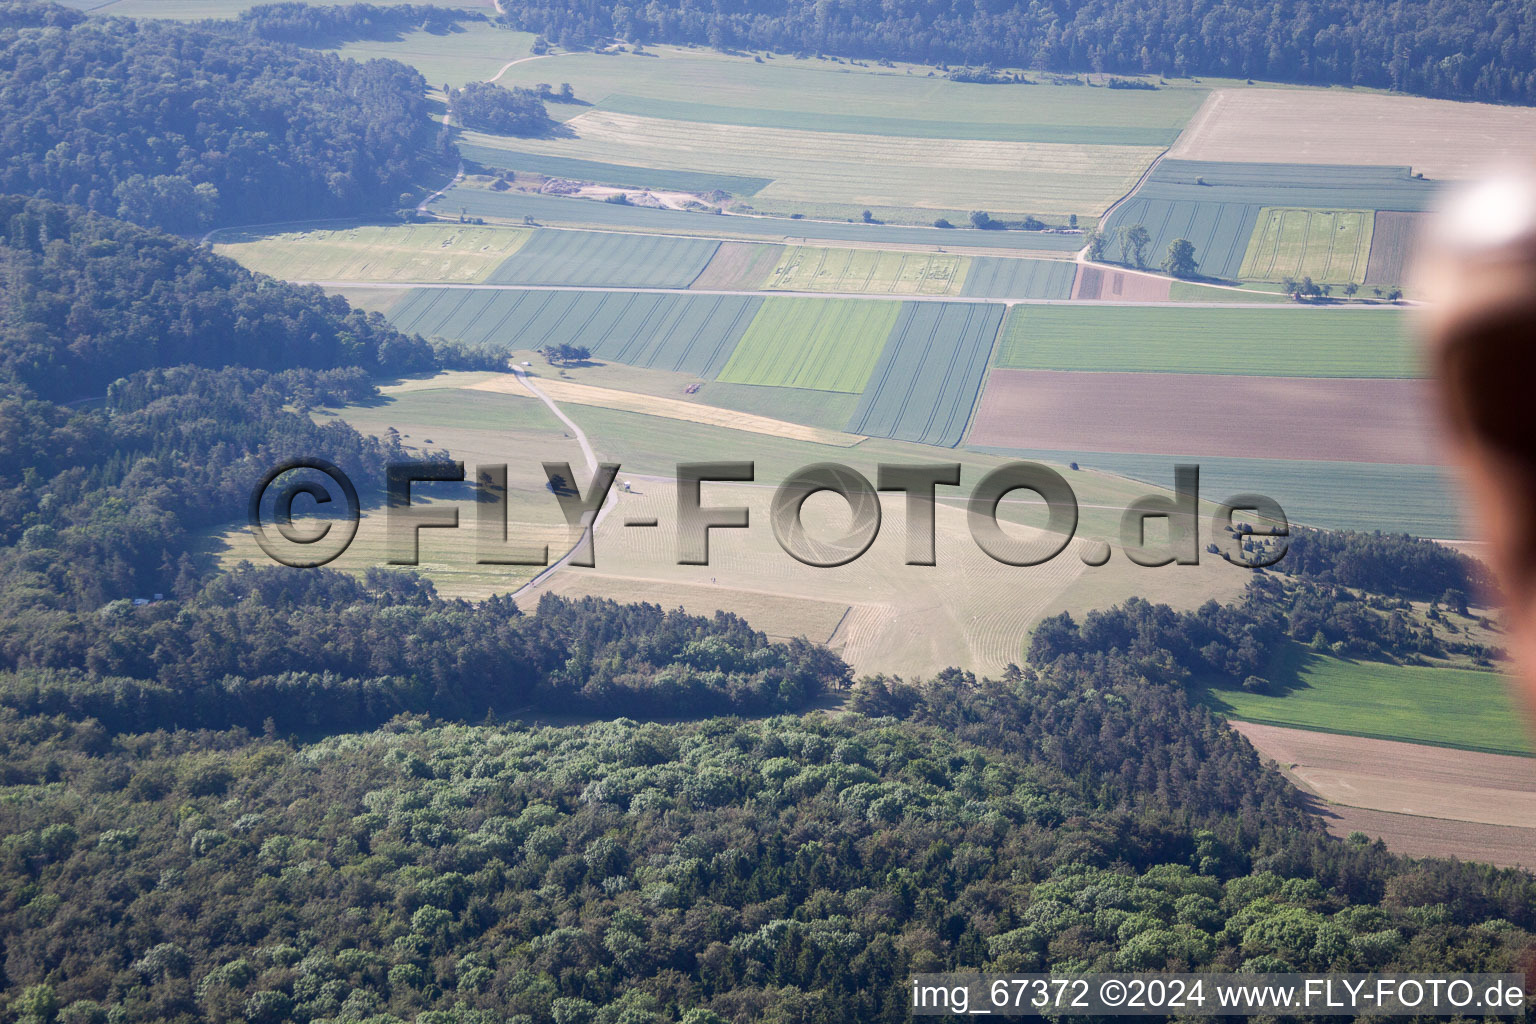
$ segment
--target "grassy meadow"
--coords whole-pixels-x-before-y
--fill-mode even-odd
[[[1209,688],[1204,695],[1208,704],[1232,718],[1259,723],[1497,753],[1536,754],[1503,677],[1493,672],[1348,661],[1291,647],[1272,670],[1271,680],[1289,687],[1281,696],[1248,694],[1239,689]]]

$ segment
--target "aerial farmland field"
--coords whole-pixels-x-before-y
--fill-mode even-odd
[[[905,302],[847,429],[851,432],[948,447],[959,445],[972,412],[1003,315],[1003,308],[995,304],[936,302]]]
[[[1427,413],[1434,397],[1428,385],[1420,380],[1137,373],[993,369],[967,440],[970,445],[991,448],[1035,448],[1080,452],[1167,454],[1427,465],[1435,460],[1438,450],[1433,421]]]
[[[497,284],[686,288],[708,264],[719,244],[715,241],[674,236],[542,229],[492,271],[486,281]]]
[[[766,299],[717,377],[728,383],[790,387],[850,393],[862,391],[903,306],[895,302],[777,297]]]
[[[972,261],[966,257],[942,253],[911,253],[865,249],[796,246],[784,251],[764,285],[768,290],[867,293],[958,295]]]
[[[1170,152],[1171,157],[1190,160],[1287,162],[1301,164],[1369,164],[1406,166],[1435,179],[1457,179],[1481,172],[1492,166],[1536,157],[1536,111],[1531,108],[1338,90],[1217,89],[1209,98]]]
[[[809,243],[820,241],[843,241],[880,246],[923,246],[1045,252],[1074,252],[1083,245],[1080,235],[1037,231],[956,229],[771,217],[718,215],[623,205],[515,191],[500,192],[468,185],[455,185],[428,205],[432,212],[457,218],[460,214],[517,224],[532,216],[536,222],[654,233],[688,234],[714,238],[748,237],[776,242]]]
[[[706,192],[717,189],[739,196],[751,196],[770,183],[770,179],[699,171],[619,165],[464,143],[459,148],[465,160],[486,168],[526,171],[550,177],[568,178],[610,185],[652,189]]]
[[[441,224],[413,224],[409,225],[367,225],[338,229],[269,233],[228,230],[215,233],[212,241],[215,251],[236,260],[255,271],[290,280],[402,282],[480,282],[530,238],[529,230]]]
[[[1376,214],[1371,248],[1364,283],[1373,286],[1393,286],[1405,283],[1426,219],[1425,215],[1416,213],[1403,213],[1382,211]]]
[[[1496,753],[1529,754],[1534,752],[1502,677],[1497,673],[1435,667],[1401,666],[1349,661],[1294,648],[1273,676],[1292,688],[1277,696],[1250,694],[1239,689],[1215,688],[1208,690],[1208,704],[1230,716],[1253,722]]]
[[[1065,299],[1071,296],[1077,268],[1073,262],[1065,260],[1044,260],[981,256],[973,258],[961,294],[973,298],[1036,299]]]
[[[1290,307],[1270,309],[1085,305],[1014,306],[1005,325],[995,364],[1004,368],[1226,374],[1310,377],[1411,377],[1420,375],[1418,355],[1403,311],[1387,309],[1329,310]]]
[[[676,167],[774,179],[756,195],[783,204],[797,202],[949,210],[979,208],[984,203],[1000,213],[1064,216],[1071,214],[1096,216],[1133,186],[1158,153],[1156,147],[917,138],[768,127],[748,127],[639,116],[594,109],[564,124],[575,137],[507,139],[478,132],[465,133],[469,144],[486,147],[513,144],[518,151],[626,165]]]
[[[562,343],[587,347],[595,358],[710,377],[722,368],[763,300],[746,296],[585,291],[539,291],[422,288],[414,291],[388,315],[400,330],[517,350],[533,350]]]
[[[786,250],[785,246],[767,243],[726,241],[721,243],[714,256],[690,287],[697,290],[757,290],[774,271]]]
[[[1368,258],[1372,243],[1373,212],[1361,210],[1322,210],[1265,208],[1260,212],[1239,272],[1239,277],[1252,280],[1278,281],[1286,277],[1299,280],[1307,276],[1318,283],[1365,283]]]
[[[341,45],[336,51],[339,55],[361,61],[380,58],[397,60],[420,70],[430,87],[439,89],[445,84],[457,88],[469,82],[485,80],[495,76],[508,62],[529,58],[535,34],[515,31],[485,22],[462,22],[456,31],[443,33],[411,32],[397,40],[354,40]],[[135,0],[135,2],[156,3],[165,0]]]
[[[1218,162],[1164,159],[1143,184],[1102,223],[1101,229],[1112,238],[1122,228],[1140,224],[1148,229],[1152,240],[1147,252],[1152,264],[1160,261],[1170,242],[1183,237],[1194,243],[1200,274],[1216,278],[1239,278],[1263,208],[1421,211],[1429,208],[1437,192],[1436,184],[1412,178],[1406,167],[1348,166],[1320,166],[1299,164]],[[1119,255],[1112,243],[1109,256]]]
[[[661,46],[648,49],[652,55],[569,53],[509,69],[501,80],[504,84],[530,86],[539,82],[570,81],[580,97],[601,109],[640,116],[727,125],[926,138],[956,138],[1002,141],[1164,146],[1171,143],[1208,94],[1200,85],[1176,81],[1157,90],[1116,91],[1080,85],[980,85],[948,81],[917,66],[855,67],[843,62],[768,54],[763,62],[701,49]]]

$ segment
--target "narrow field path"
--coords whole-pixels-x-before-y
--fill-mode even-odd
[[[513,366],[512,371],[519,381],[561,421],[577,441],[582,452],[589,478],[595,476],[598,466],[598,458],[585,432],[544,392],[534,382],[532,376],[521,367]],[[511,594],[515,598],[539,586],[555,573],[567,564],[581,545],[579,541],[558,559]],[[591,535],[606,516],[617,504],[617,495],[610,492],[603,505],[585,528],[583,539]]]

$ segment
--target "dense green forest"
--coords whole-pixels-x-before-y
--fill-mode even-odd
[[[289,2],[259,4],[240,12],[237,20],[251,35],[266,40],[315,47],[359,39],[395,39],[408,32],[420,30],[442,35],[454,31],[462,21],[485,21],[485,14],[440,6],[408,3],[386,6],[361,3],[322,6],[289,0]]]
[[[0,5],[0,99],[8,114],[0,128],[0,191],[53,199],[139,223],[187,233],[214,225],[391,211],[399,206],[402,193],[417,186],[441,157],[425,100],[425,83],[416,71],[392,60],[357,62],[312,50],[263,41],[233,22],[195,26],[161,21],[90,18],[53,4]]]
[[[1056,71],[1219,76],[1326,85],[1359,85],[1437,96],[1511,103],[1536,103],[1536,15],[1528,4],[1487,4],[1471,0],[1318,0],[1302,4],[1264,0],[1096,0],[965,2],[954,0],[887,0],[879,4],[832,0],[715,0],[709,4],[685,0],[506,0],[503,6],[513,26],[539,32],[562,45],[582,45],[613,38],[966,65],[991,65]]]
[[[538,92],[523,88],[507,88],[482,82],[470,82],[460,89],[451,90],[450,101],[453,112],[465,127],[494,133],[524,136],[543,134],[550,130],[554,125]]]
[[[1167,688],[1145,683],[982,682],[953,672],[921,688],[921,705],[889,717],[879,695],[855,698],[869,713],[645,725],[626,720],[555,729],[394,721],[382,730],[299,745],[233,731],[112,735],[92,721],[0,712],[0,762],[10,797],[0,805],[0,921],[12,1013],[40,1021],[378,1021],[632,1024],[905,1020],[909,972],[959,967],[996,969],[1497,970],[1517,965],[1536,925],[1536,888],[1530,875],[1444,861],[1407,862],[1364,840],[1331,841],[1241,738]]]

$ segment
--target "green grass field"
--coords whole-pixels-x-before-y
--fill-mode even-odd
[[[998,367],[1025,369],[1234,374],[1273,376],[1404,378],[1421,375],[1418,358],[1403,311],[1380,309],[1337,310],[1297,308],[1256,309],[1119,307],[1051,305],[1014,307],[1009,315],[995,361]]]
[[[396,41],[361,40],[346,43],[335,51],[342,56],[361,61],[378,58],[393,59],[414,67],[422,73],[431,88],[440,89],[444,84],[459,88],[468,82],[484,80],[493,76],[508,62],[529,56],[535,35],[484,23],[463,23],[460,31],[440,35],[424,32],[412,32]],[[536,76],[530,81],[556,83],[562,80]],[[528,70],[538,69],[544,60],[528,62]]]
[[[791,298],[766,299],[717,379],[730,383],[856,393],[863,389],[896,320],[901,304],[893,302]]]
[[[1495,673],[1436,667],[1415,667],[1346,661],[1293,647],[1283,655],[1271,679],[1294,685],[1282,696],[1253,695],[1240,690],[1210,689],[1203,694],[1210,705],[1231,717],[1259,723],[1497,753],[1530,754],[1534,751],[1503,678]]]
[[[789,249],[778,261],[764,287],[770,290],[862,293],[957,295],[961,289],[970,260],[961,256],[939,253],[910,253],[864,249],[846,249],[797,246]]]
[[[1260,213],[1239,271],[1239,277],[1252,280],[1277,281],[1287,277],[1298,279],[1308,277],[1320,284],[1363,284],[1370,250],[1374,215],[1370,210],[1334,210],[1283,208],[1263,208]]]
[[[867,67],[829,60],[771,56],[761,62],[702,49],[656,47],[648,57],[571,53],[512,68],[501,81],[509,85],[571,81],[579,97],[616,112],[666,119],[744,126],[926,138],[960,138],[1003,141],[1159,145],[1169,144],[1206,96],[1205,86],[1180,82],[1152,91],[1124,91],[1082,86],[996,86],[950,82],[919,66]]]
[[[382,226],[368,225],[344,229],[268,234],[222,231],[214,237],[214,250],[256,271],[289,280],[471,283],[480,282],[527,241],[531,232],[527,230],[438,224]]]

